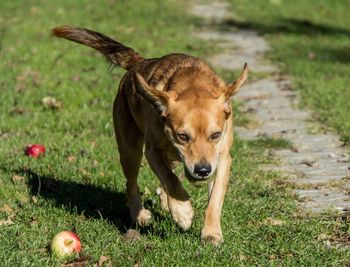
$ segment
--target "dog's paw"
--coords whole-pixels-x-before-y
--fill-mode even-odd
[[[162,208],[164,209],[162,210],[169,211],[168,201],[168,197],[166,193],[163,188],[159,187],[158,187],[156,191],[157,195],[159,195],[160,200]]]
[[[149,225],[152,219],[152,213],[148,210],[143,208],[141,209],[140,209],[137,215],[133,218],[136,222],[137,224],[141,226],[145,226]]]
[[[190,201],[189,200],[185,201],[180,201],[169,197],[168,200],[169,209],[174,220],[182,229],[186,231],[187,230],[191,227],[193,215],[194,214],[192,206]]]
[[[202,232],[201,236],[201,240],[202,244],[207,244],[218,245],[223,242],[223,239],[222,234],[220,230],[218,231],[207,231],[203,229]]]

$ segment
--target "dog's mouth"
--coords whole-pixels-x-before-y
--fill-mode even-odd
[[[184,172],[186,177],[193,185],[197,186],[201,186],[207,184],[211,181],[214,176],[212,175],[206,177],[200,178],[195,177],[191,175],[191,173],[186,169],[188,168],[184,167]]]

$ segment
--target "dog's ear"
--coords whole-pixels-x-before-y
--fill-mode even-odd
[[[231,113],[232,108],[231,107],[231,100],[234,95],[238,92],[240,88],[246,80],[248,76],[248,67],[246,62],[243,69],[243,70],[239,77],[231,84],[226,87],[223,94],[225,99],[224,110],[226,119],[228,119]]]
[[[168,113],[168,104],[170,99],[170,95],[164,91],[158,90],[149,85],[139,73],[135,72],[134,81],[136,91],[140,94],[148,101],[153,105],[156,107],[156,108],[160,113],[162,117],[166,117]]]
[[[236,94],[239,90],[246,80],[248,76],[248,67],[246,62],[243,69],[243,70],[239,77],[232,83],[226,87],[225,92],[225,97],[226,101],[227,101],[231,100],[232,96]]]

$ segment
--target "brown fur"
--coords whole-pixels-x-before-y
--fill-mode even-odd
[[[202,241],[217,244],[223,240],[220,223],[221,211],[230,173],[231,158],[229,151],[233,141],[231,99],[247,78],[248,71],[246,64],[243,72],[234,83],[227,85],[214,73],[207,63],[197,58],[182,54],[172,54],[159,58],[145,59],[133,50],[100,33],[80,28],[65,26],[53,29],[53,34],[97,49],[111,62],[128,70],[120,82],[118,94],[114,102],[113,115],[115,131],[123,171],[127,180],[126,189],[128,204],[132,218],[140,225],[148,224],[151,219],[151,212],[143,207],[137,181],[140,164],[143,154],[143,150],[151,168],[159,179],[161,184],[160,196],[163,209],[169,210],[174,220],[185,230],[191,227],[193,211],[188,193],[184,190],[178,177],[173,173],[172,168],[174,162],[179,161],[184,164],[186,176],[192,181],[209,181],[209,200],[205,215],[204,226],[202,230]]]

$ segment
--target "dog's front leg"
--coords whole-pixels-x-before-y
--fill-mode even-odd
[[[207,243],[211,243],[217,245],[223,241],[220,219],[221,221],[221,212],[229,178],[231,159],[230,155],[227,155],[219,161],[217,171],[217,175],[215,179],[209,185],[209,199],[208,206],[205,213],[205,218],[204,225],[201,236],[202,242]]]
[[[188,193],[186,192],[177,176],[172,172],[171,168],[166,159],[166,157],[161,150],[151,147],[146,147],[145,155],[153,172],[154,172],[159,179],[166,194],[168,198],[168,207],[172,216],[175,221],[182,229],[187,230],[191,227],[193,215],[193,210]]]

